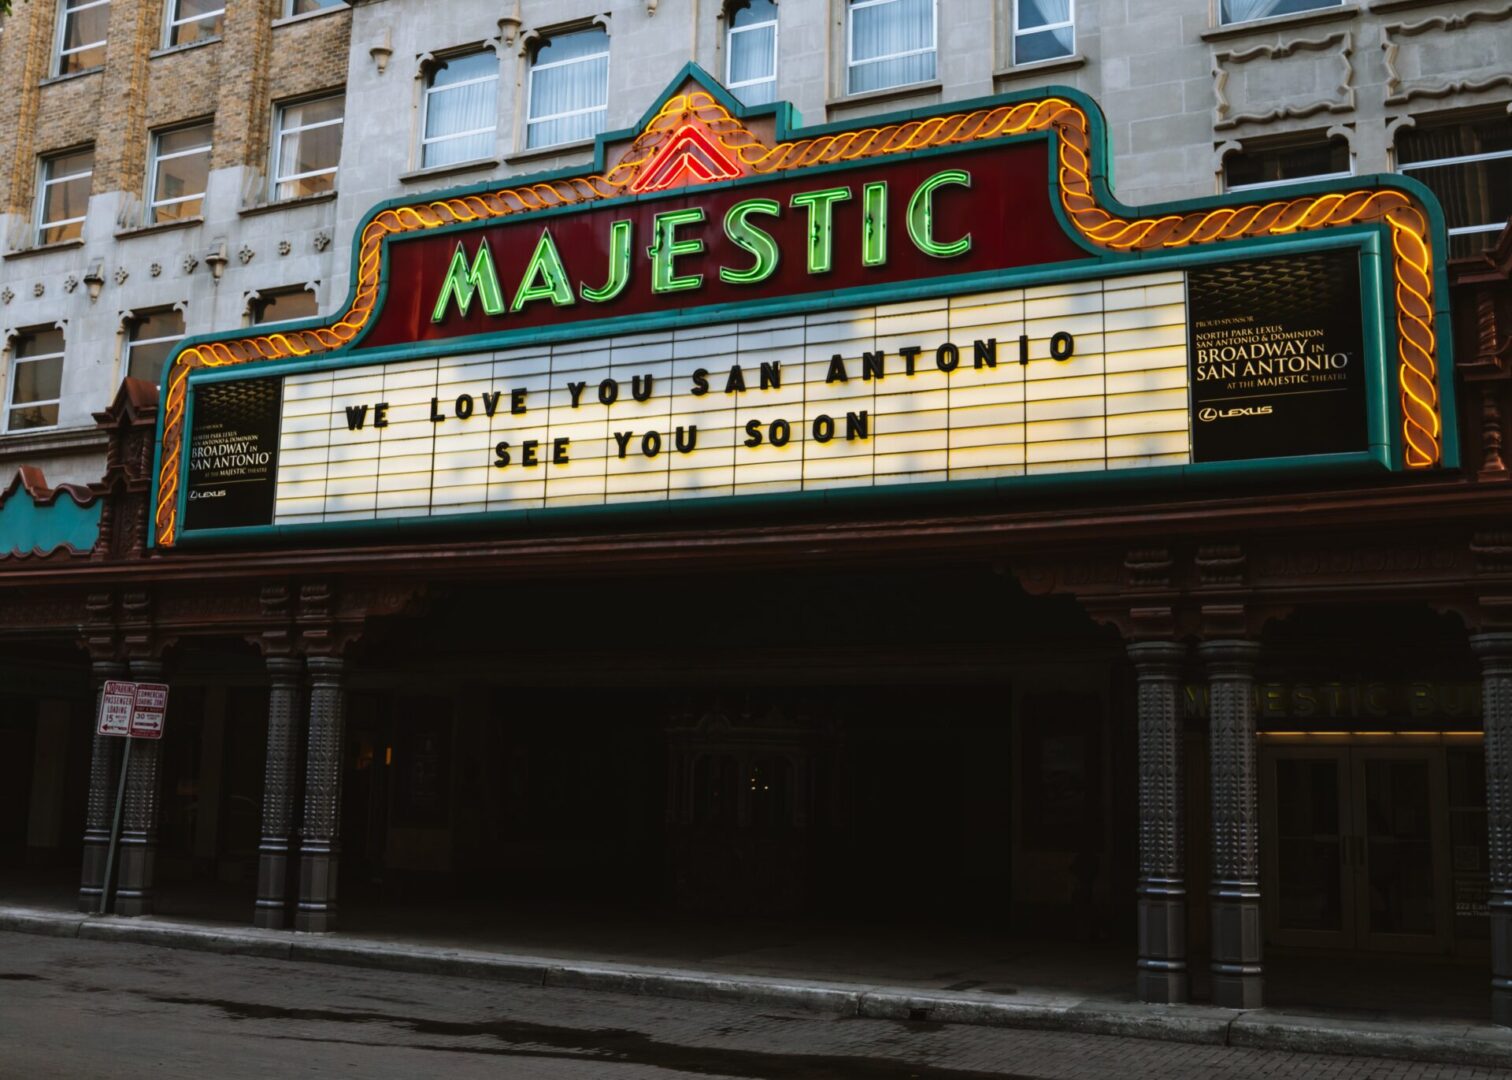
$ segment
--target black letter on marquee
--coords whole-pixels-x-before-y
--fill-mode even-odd
[[[675,438],[675,446],[678,451],[685,454],[690,452],[696,447],[697,439],[697,425],[690,425],[686,429],[682,426],[677,426]]]
[[[510,465],[509,442],[505,441],[500,441],[495,448],[496,459],[493,464],[497,468],[503,468]]]
[[[822,414],[814,419],[812,426],[812,435],[815,442],[826,443],[834,437],[835,431],[835,423],[832,417]]]
[[[1027,334],[1021,334],[1018,339],[1019,349],[1019,361],[1021,365],[1027,365],[1029,361],[1029,339]]]
[[[642,447],[643,455],[647,458],[653,458],[659,454],[661,447],[661,436],[659,432],[653,430],[643,434]]]
[[[474,400],[470,394],[465,393],[458,396],[454,405],[454,409],[456,416],[460,419],[469,419],[474,411]]]
[[[385,428],[389,425],[388,417],[389,403],[385,402],[379,402],[374,407],[373,426],[376,428]]]
[[[867,409],[859,412],[848,412],[846,421],[847,431],[847,440],[851,441],[869,438],[869,417]]]
[[[690,393],[694,396],[703,396],[707,394],[709,389],[708,376],[707,369],[701,368],[697,368],[692,374],[693,387]]]
[[[358,430],[363,427],[368,409],[366,404],[359,406],[346,406],[345,411],[349,430]]]
[[[523,388],[515,388],[510,391],[510,411],[512,415],[520,415],[526,413],[527,409],[525,402],[527,390]]]
[[[760,374],[760,388],[764,390],[774,388],[781,389],[781,361],[774,362],[762,362]]]
[[[791,440],[791,426],[786,419],[778,419],[770,424],[770,440],[773,446],[779,447],[784,446]]]
[[[725,393],[742,392],[747,390],[742,368],[738,364],[732,366],[729,372],[724,390]]]
[[[990,338],[985,341],[978,339],[974,341],[974,369],[980,369],[986,367],[995,368],[997,364],[997,338]]]
[[[598,397],[601,403],[606,406],[612,405],[618,399],[619,391],[619,385],[615,379],[605,379],[600,384],[598,390]]]
[[[743,444],[750,449],[757,446],[762,443],[761,426],[761,422],[756,419],[751,419],[745,425],[745,430],[748,436]]]
[[[959,365],[959,349],[952,343],[947,342],[937,347],[936,358],[937,367],[943,372],[948,373],[953,372]]]
[[[916,358],[922,350],[917,346],[908,346],[898,349],[900,356],[904,359],[906,374],[910,376],[915,375],[915,366]]]
[[[430,420],[434,423],[444,422],[446,418],[445,414],[438,413],[437,408],[438,399],[435,397],[430,398]]]
[[[626,458],[628,443],[633,435],[633,432],[614,432],[613,436],[616,442],[618,449],[618,457],[622,459]]]
[[[826,384],[837,382],[848,382],[848,376],[842,356],[838,353],[833,355],[825,379]]]
[[[577,382],[569,382],[566,384],[571,397],[571,408],[578,408],[580,404],[580,397],[587,383],[583,381]]]
[[[1074,353],[1074,339],[1071,334],[1061,330],[1052,336],[1050,344],[1050,351],[1052,358],[1058,361],[1068,360]]]
[[[537,457],[537,451],[539,444],[538,440],[531,439],[522,442],[521,451],[521,462],[522,466],[534,466],[539,464]]]
[[[480,394],[485,411],[486,417],[492,418],[495,414],[500,400],[502,396],[502,391],[491,391]]]
[[[552,464],[564,464],[569,463],[568,449],[570,442],[570,437],[560,437],[553,438],[552,451]]]
[[[644,376],[633,376],[632,383],[632,397],[639,402],[647,401],[652,393],[654,381],[654,375],[648,374]],[[644,389],[641,383],[644,377]]]
[[[885,351],[862,352],[862,379],[868,381],[875,379],[880,380],[885,377]]]

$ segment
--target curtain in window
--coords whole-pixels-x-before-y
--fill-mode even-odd
[[[608,37],[601,28],[556,37],[539,48],[532,64],[527,142],[529,146],[544,146],[590,138],[604,130],[607,102]]]
[[[775,88],[776,23],[772,23],[731,33],[730,44],[729,81],[738,97],[747,104],[763,104],[773,100]]]
[[[448,60],[433,73],[427,102],[423,162],[425,166],[442,165],[488,157],[495,153],[498,59],[490,50]]]
[[[1017,23],[1014,44],[1014,64],[1022,64],[1072,55],[1075,45],[1074,26],[1054,26],[1071,20],[1071,0],[1017,0]],[[1055,27],[1051,29],[1035,30],[1039,27]]]
[[[1235,23],[1317,9],[1339,6],[1344,0],[1221,0],[1221,21],[1226,24]]]
[[[934,0],[853,0],[850,10],[850,50],[849,91],[854,93],[931,80],[936,74],[934,19]]]

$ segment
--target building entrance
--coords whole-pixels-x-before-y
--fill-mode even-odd
[[[1397,735],[1384,740],[1345,736],[1318,746],[1310,736],[1306,747],[1271,736],[1261,753],[1263,889],[1274,901],[1266,906],[1267,938],[1274,945],[1391,952],[1472,953],[1484,950],[1487,935],[1486,906],[1484,760],[1479,741],[1470,736],[1431,736],[1418,743]]]

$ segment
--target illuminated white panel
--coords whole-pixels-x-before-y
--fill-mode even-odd
[[[448,515],[557,506],[629,503],[1108,470],[1190,462],[1184,277],[1177,271],[854,308],[291,376],[285,379],[275,524]]]

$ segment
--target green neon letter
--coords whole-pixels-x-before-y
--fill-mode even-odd
[[[777,201],[770,199],[750,199],[734,204],[724,218],[724,231],[731,241],[754,257],[754,263],[747,269],[739,270],[721,267],[719,274],[722,281],[734,284],[750,284],[760,282],[771,276],[777,268],[780,258],[779,248],[771,235],[762,229],[749,223],[747,219],[751,214],[778,215],[781,208]]]
[[[617,220],[611,224],[609,271],[609,278],[601,288],[591,288],[585,285],[580,290],[583,298],[591,302],[605,302],[613,299],[623,291],[629,282],[633,224],[631,220]]]
[[[887,197],[888,185],[884,182],[867,183],[863,189],[864,228],[863,245],[863,265],[868,266],[881,266],[887,263],[888,240],[887,235]]]
[[[654,239],[647,251],[653,265],[652,286],[655,293],[696,289],[702,285],[703,274],[675,275],[674,261],[677,256],[701,253],[704,249],[703,239],[677,240],[676,231],[679,226],[699,223],[705,220],[704,208],[687,208],[656,214],[653,226]]]
[[[505,306],[491,254],[486,241],[481,242],[476,256],[469,271],[463,246],[460,242],[454,254],[441,291],[433,310],[432,321],[439,323],[445,318],[449,300],[455,297],[460,315],[466,316],[475,294],[480,294],[483,311],[490,316],[504,314]]]
[[[523,275],[511,306],[511,312],[518,312],[529,301],[549,298],[556,306],[573,305],[576,301],[562,261],[548,229],[544,229]]]
[[[848,200],[851,196],[850,187],[839,187],[796,194],[789,199],[792,207],[808,207],[809,237],[807,270],[812,274],[828,272],[832,266],[832,209],[835,202]]]
[[[932,196],[935,189],[946,184],[971,188],[971,175],[963,170],[944,170],[926,179],[913,194],[908,205],[908,231],[913,243],[923,252],[938,259],[964,254],[971,249],[971,236],[969,232],[955,241],[944,243],[936,241],[933,236],[933,219]]]

